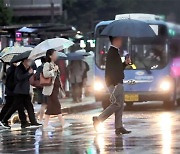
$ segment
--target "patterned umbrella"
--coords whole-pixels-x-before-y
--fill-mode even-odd
[[[0,58],[0,60],[1,60],[5,63],[9,63],[15,55],[18,55],[24,52],[29,51],[33,49],[32,47],[17,46],[11,46],[13,47],[8,47],[2,50],[4,51],[1,52],[2,54]]]

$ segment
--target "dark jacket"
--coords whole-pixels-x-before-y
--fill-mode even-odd
[[[12,96],[15,94],[13,92],[15,87],[15,83],[14,78],[16,66],[12,65],[7,69],[6,75],[5,88],[5,92],[7,96]]]
[[[119,83],[123,83],[124,75],[125,63],[122,63],[121,58],[118,52],[118,49],[115,48],[111,46],[107,54],[106,64],[105,77],[106,83],[109,88],[110,85],[114,85],[114,86],[118,84]]]
[[[30,78],[33,74],[32,72],[31,74],[28,72],[29,70],[25,68],[23,64],[22,63],[18,66],[17,67],[15,71],[15,79],[16,85],[14,91],[15,94],[23,94],[27,95],[30,94],[30,84],[29,80]]]

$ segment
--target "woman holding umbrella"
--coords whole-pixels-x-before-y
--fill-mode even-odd
[[[48,49],[46,53],[46,61],[48,61],[44,64],[43,73],[44,78],[51,78],[52,83],[48,86],[44,86],[43,91],[43,95],[47,96],[47,109],[45,115],[45,120],[43,129],[46,131],[52,130],[51,131],[55,130],[55,128],[49,125],[48,124],[50,116],[51,115],[57,115],[58,118],[62,125],[62,127],[63,129],[69,126],[69,124],[64,122],[64,120],[62,116],[61,107],[58,96],[60,91],[58,90],[63,88],[62,87],[60,80],[60,72],[58,66],[54,63],[56,62],[58,57],[55,49]]]

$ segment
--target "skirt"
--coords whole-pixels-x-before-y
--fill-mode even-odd
[[[57,115],[62,113],[61,110],[61,105],[59,99],[59,94],[60,90],[59,92],[60,84],[59,77],[58,77],[55,79],[53,91],[51,95],[49,96],[47,96],[47,109],[45,114],[48,115]]]

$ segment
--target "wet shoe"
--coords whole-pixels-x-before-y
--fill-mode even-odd
[[[55,131],[55,128],[50,125],[46,126],[48,127],[43,127],[43,131]]]
[[[0,124],[3,128],[7,129],[11,129],[11,128],[8,123],[0,122]]]
[[[127,130],[123,127],[119,128],[115,130],[116,135],[124,134],[128,134],[132,132]]]
[[[42,126],[42,124],[36,123],[32,124],[31,124],[30,128],[38,128]]]
[[[31,126],[31,124],[29,123],[24,123],[26,124],[21,124],[21,128],[30,128]]]
[[[37,122],[42,125],[44,124],[44,121],[42,120],[38,120]]]
[[[93,123],[95,131],[97,131],[97,126],[100,122],[98,119],[98,117],[93,117]]]
[[[67,122],[61,127],[64,129],[69,128],[67,127],[71,126],[71,124]]]

